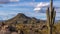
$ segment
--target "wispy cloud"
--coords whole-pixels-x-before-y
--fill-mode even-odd
[[[34,11],[39,11],[43,8],[41,7],[45,7],[49,5],[50,4],[45,2],[41,2],[37,4],[37,5],[34,9]]]
[[[1,11],[0,14],[0,20],[6,20],[14,17],[17,13],[18,12],[7,12]]]
[[[21,0],[0,0],[0,3],[4,3],[15,2],[19,2]]]
[[[11,2],[19,2],[21,0],[8,0]]]
[[[12,4],[6,5],[9,6],[33,6],[33,2],[18,2],[20,3]]]
[[[4,20],[9,18],[9,19],[12,18],[13,15],[16,16],[17,15],[17,13],[24,13],[26,15],[30,17],[34,17],[39,19],[46,20],[46,13],[45,13],[45,9],[44,10],[42,10],[44,6],[46,8],[47,6],[49,6],[49,2],[29,2],[28,0],[26,0],[27,2],[18,2],[18,1],[25,1],[25,0],[10,0],[11,2],[18,2],[18,3],[8,3],[8,4],[4,4],[0,6],[4,6],[2,8],[0,8],[0,15],[1,17],[0,17],[1,19],[0,19],[1,20],[1,19],[4,19]],[[58,20],[60,16],[59,16],[60,15],[59,12],[60,12],[60,9],[56,9],[56,10],[58,13],[57,13],[56,18]],[[54,6],[59,6],[60,7],[59,3],[60,1],[59,2],[58,1],[57,2],[56,1],[54,2]],[[36,1],[40,1],[40,0],[36,0]],[[39,12],[39,13],[36,13],[36,12]],[[41,12],[39,12],[40,10]],[[29,0],[32,1],[32,0]],[[36,12],[33,11],[36,11]],[[56,5],[56,4],[58,4]],[[7,18],[7,17],[9,17]],[[42,1],[42,0],[41,0]],[[45,1],[45,0],[44,1]],[[42,11],[41,11],[42,10]]]

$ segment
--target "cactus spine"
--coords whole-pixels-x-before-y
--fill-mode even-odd
[[[52,32],[52,29],[54,25],[55,20],[56,12],[54,9],[53,4],[53,0],[50,0],[50,9],[49,6],[46,12],[47,18],[47,22],[48,30],[48,34],[52,34],[53,30]]]

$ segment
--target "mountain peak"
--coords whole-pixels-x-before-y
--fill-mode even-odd
[[[26,16],[22,13],[18,13],[16,17],[28,17]]]
[[[23,13],[19,13],[16,15],[20,16],[25,15]]]

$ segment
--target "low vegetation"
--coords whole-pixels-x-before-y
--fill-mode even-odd
[[[17,14],[19,15],[11,19],[4,21],[6,22],[1,22],[0,25],[0,34],[48,34],[48,29],[46,21],[40,20],[35,18],[31,18],[26,16],[23,14]],[[55,23],[53,27],[53,34],[60,34],[60,23]]]

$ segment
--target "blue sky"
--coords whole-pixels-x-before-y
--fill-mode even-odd
[[[7,0],[9,1],[5,0],[0,0],[0,2],[3,2],[1,3],[0,4],[0,20],[6,20],[12,18],[18,14],[19,13],[23,13],[27,16],[32,17],[34,17],[38,19],[46,20],[46,8],[50,5],[49,2],[51,1],[47,0]],[[57,13],[56,14],[56,20],[60,20],[60,0],[54,0],[54,6]],[[6,2],[7,2],[7,3],[6,4]]]

